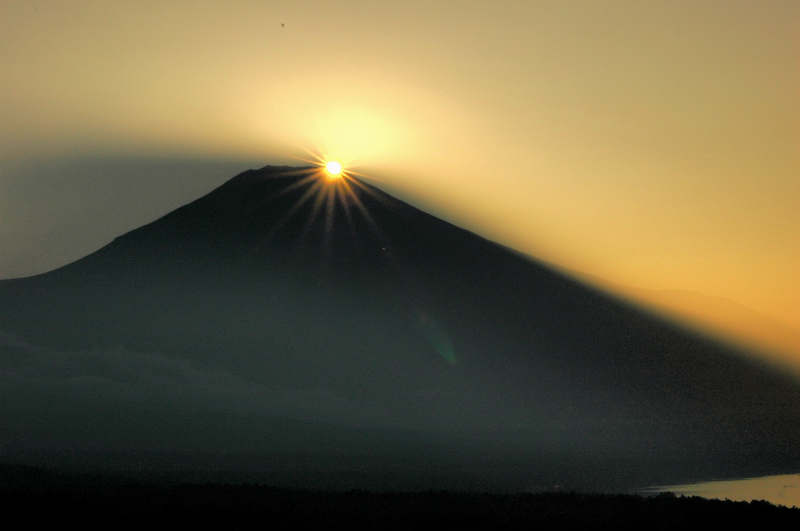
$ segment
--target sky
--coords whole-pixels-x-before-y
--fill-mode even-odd
[[[2,2],[0,10],[0,279],[43,273],[91,253],[118,236],[199,197],[241,171],[270,164],[305,165],[313,157],[334,158],[382,188],[438,216],[628,296],[771,352],[783,363],[800,369],[800,35],[800,5],[796,2],[422,2]]]

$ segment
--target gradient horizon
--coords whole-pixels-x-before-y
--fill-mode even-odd
[[[599,279],[599,285],[658,306],[644,291],[680,290],[748,307],[775,323],[731,316],[715,332],[732,337],[745,328],[752,345],[781,350],[784,364],[800,368],[800,279],[800,34],[800,5],[794,2],[708,2],[644,3],[624,2],[497,5],[493,3],[322,3],[180,2],[127,5],[96,2],[5,3],[0,8],[3,101],[0,106],[0,278],[37,274],[80,258],[118,236],[200,196],[244,169],[278,163],[300,164],[311,155],[329,156],[370,177],[373,183],[434,214],[522,252]],[[721,307],[688,300],[671,302],[686,321],[707,328]]]

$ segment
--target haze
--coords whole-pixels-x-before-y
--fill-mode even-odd
[[[322,155],[333,157],[386,190],[456,224],[662,308],[671,308],[682,318],[775,353],[784,362],[800,368],[800,99],[800,5],[796,2],[562,2],[469,2],[402,2],[173,2],[169,3],[35,2],[0,4],[0,250],[0,278],[27,276],[53,269],[88,254],[117,236],[200,196],[244,169]]]

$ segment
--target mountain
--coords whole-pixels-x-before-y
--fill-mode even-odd
[[[796,471],[800,464],[800,382],[737,351],[677,327],[499,245],[436,218],[355,179],[328,180],[315,168],[267,167],[241,173],[204,197],[121,237],[87,257],[43,275],[0,283],[0,459],[158,472],[245,474],[260,480],[318,486],[393,488],[427,487],[624,489],[651,484]]]

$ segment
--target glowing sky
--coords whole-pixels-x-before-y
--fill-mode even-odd
[[[800,106],[800,3],[796,2],[408,2],[3,2],[0,12],[0,279],[43,272],[92,252],[115,237],[205,193],[239,171],[268,164],[302,164],[293,157],[332,156],[390,192],[450,221],[537,257],[621,286],[617,289],[659,303],[663,294],[690,293],[677,307],[698,309],[697,294],[752,309],[788,335],[782,345],[800,368]],[[754,342],[770,340],[769,326],[754,325]]]

